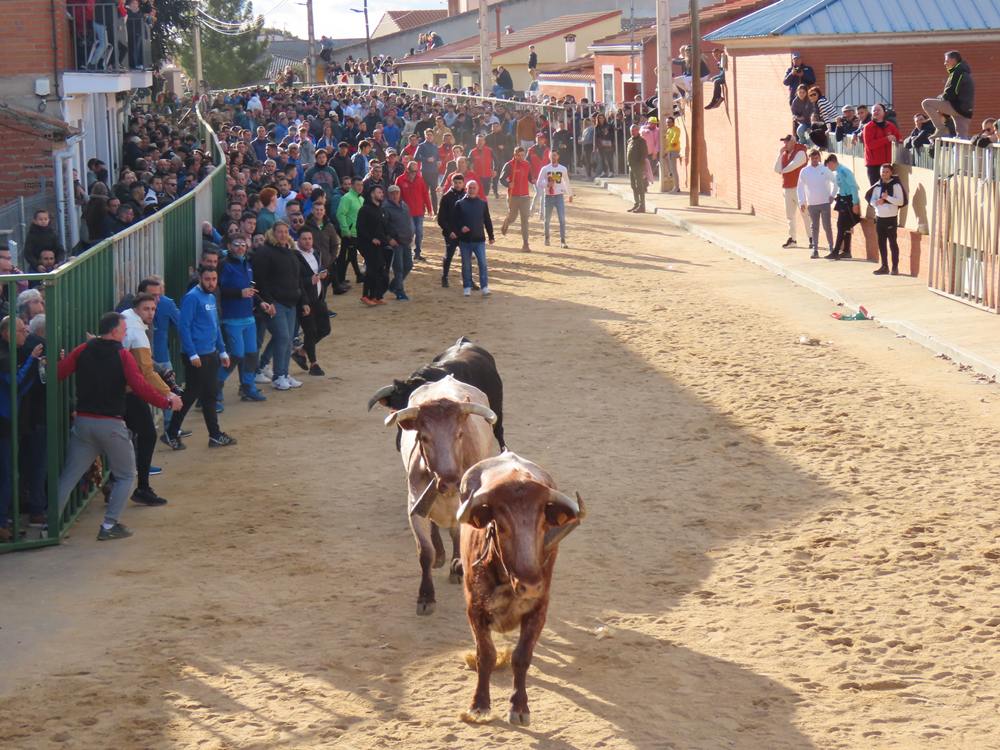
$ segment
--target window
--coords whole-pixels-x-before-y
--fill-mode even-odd
[[[606,72],[602,74],[603,85],[604,101],[605,106],[615,106],[615,100],[614,73],[612,72],[608,73]]]
[[[824,93],[831,103],[838,107],[862,104],[872,105],[876,103],[892,104],[893,86],[892,64],[862,64],[858,65],[826,65],[826,85]]]

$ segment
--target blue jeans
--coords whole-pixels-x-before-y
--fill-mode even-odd
[[[459,242],[461,256],[463,287],[470,291],[472,287],[472,255],[475,254],[479,271],[479,284],[482,289],[488,288],[488,277],[486,259],[486,242],[466,242]]]
[[[544,212],[544,235],[545,241],[548,241],[550,236],[550,225],[552,210],[555,209],[559,223],[560,241],[566,243],[565,220],[565,204],[564,195],[559,194],[557,195],[544,195],[542,201]]]
[[[418,216],[412,217],[415,231],[414,238],[415,245],[414,250],[416,255],[420,255],[422,251],[422,245],[424,221],[425,216]]]
[[[257,335],[255,322],[252,318],[248,320],[223,320],[223,328],[227,349],[231,362],[229,368],[219,368],[220,395],[222,385],[234,368],[239,367],[240,382],[244,389],[251,391],[255,389],[254,380],[257,364]]]
[[[291,354],[293,333],[296,324],[297,312],[295,308],[275,303],[275,315],[269,318],[267,326],[271,338],[261,358],[261,367],[270,359],[273,358],[273,374],[275,378],[279,376],[287,376]]]
[[[13,479],[11,453],[11,441],[9,436],[3,434],[0,438],[0,528],[6,528],[10,518],[11,506],[11,501],[13,493]],[[9,422],[4,428],[8,433],[10,429]]]
[[[46,484],[47,462],[46,439],[46,428],[43,424],[30,427],[22,436],[19,455],[21,467],[21,478],[27,492],[27,513],[34,515],[40,515],[45,513],[47,507]]]
[[[404,286],[405,279],[413,268],[412,250],[408,247],[400,244],[393,249],[392,269],[393,273],[393,277],[389,286],[390,290],[398,294],[405,293]]]

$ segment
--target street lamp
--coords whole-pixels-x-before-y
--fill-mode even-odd
[[[368,6],[368,0],[364,0],[363,9],[351,8],[351,12],[364,13],[366,48],[369,84],[374,84],[372,69],[372,57],[370,33],[369,29]]]

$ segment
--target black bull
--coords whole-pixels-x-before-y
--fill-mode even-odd
[[[482,390],[488,398],[490,407],[498,417],[493,429],[501,448],[505,448],[502,405],[503,401],[503,385],[493,356],[485,349],[462,337],[452,346],[434,358],[430,364],[425,365],[414,372],[406,380],[394,380],[392,385],[381,388],[368,403],[369,411],[377,402],[395,411],[405,408],[413,391],[424,384],[441,380],[450,374],[458,380]],[[397,432],[397,450],[401,443]]]

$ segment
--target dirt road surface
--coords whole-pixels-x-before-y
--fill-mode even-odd
[[[241,442],[233,449],[209,451],[197,412],[185,453],[157,451],[155,488],[171,500],[166,508],[129,507],[123,520],[137,532],[130,541],[96,543],[100,504],[94,502],[63,547],[0,558],[0,746],[14,748],[493,748],[588,749],[992,747],[1000,733],[1000,648],[997,390],[869,322],[837,322],[828,303],[649,216],[626,215],[625,204],[596,189],[585,189],[570,210],[570,250],[544,246],[522,255],[516,231],[489,251],[494,297],[463,299],[455,269],[450,290],[439,288],[440,241],[429,241],[432,266],[419,264],[409,284],[413,301],[366,310],[353,294],[337,298],[334,334],[321,349],[328,376],[259,404],[239,404],[230,391],[222,425]],[[591,512],[584,526],[565,541],[557,564],[549,619],[528,678],[532,727],[515,729],[505,722],[510,670],[493,675],[494,723],[477,727],[460,722],[475,682],[462,657],[473,648],[460,591],[438,570],[438,611],[424,619],[414,614],[419,571],[406,519],[403,473],[392,435],[364,405],[374,389],[411,370],[464,334],[493,351],[505,380],[507,438],[512,449],[550,469],[563,489],[581,491]]]

